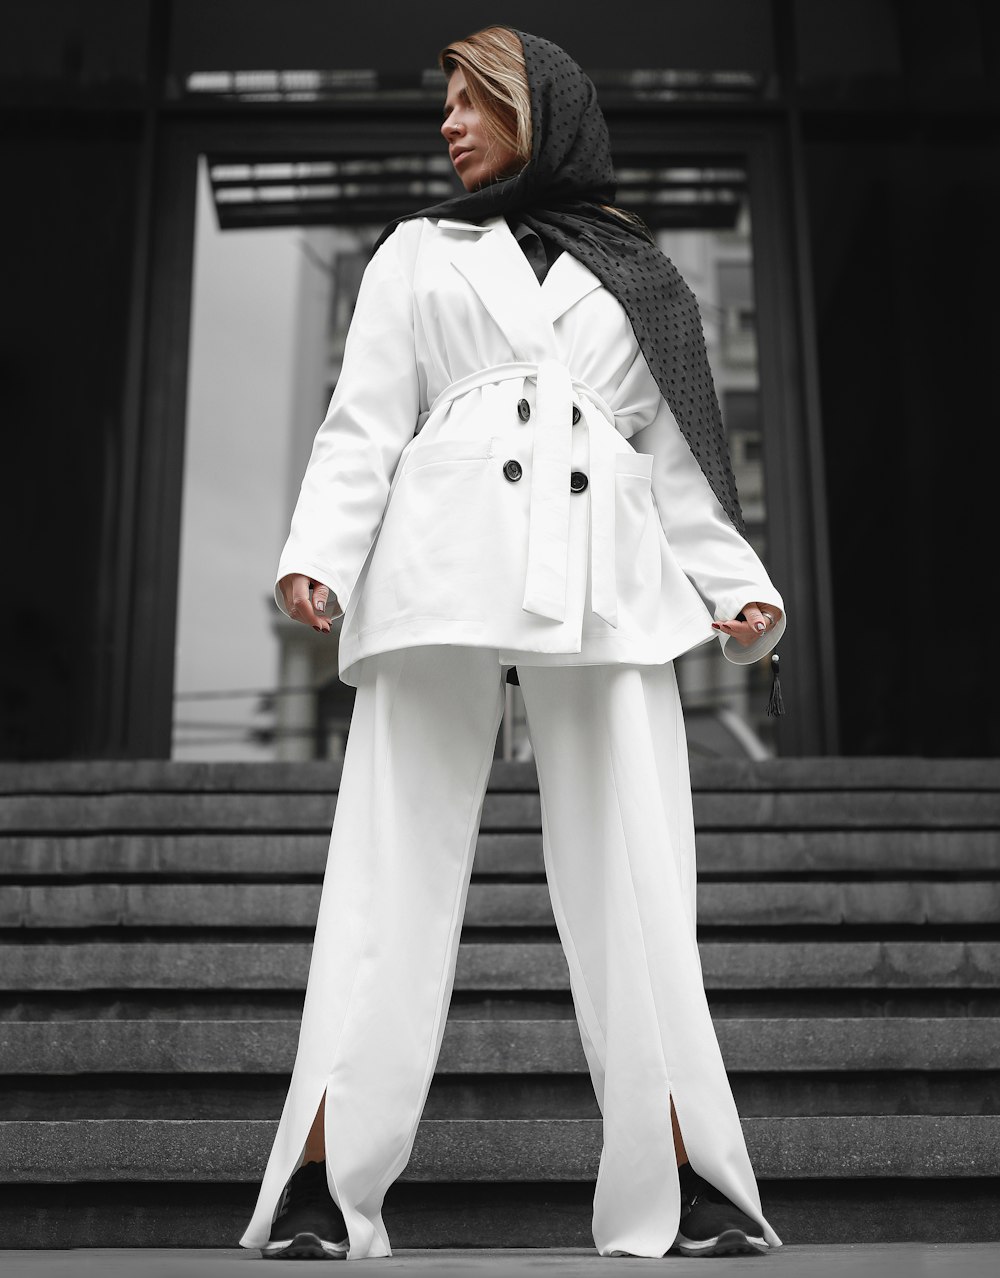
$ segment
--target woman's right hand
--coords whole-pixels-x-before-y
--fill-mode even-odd
[[[282,577],[278,583],[289,615],[295,620],[310,625],[321,633],[329,633],[331,626],[330,620],[325,614],[330,594],[330,588],[323,583],[306,575],[291,572]],[[313,586],[312,601],[309,596],[309,586]]]

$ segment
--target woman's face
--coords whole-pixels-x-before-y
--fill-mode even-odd
[[[480,115],[469,99],[463,70],[457,67],[450,75],[441,132],[448,144],[450,157],[466,191],[472,191],[488,181],[512,171],[517,161],[516,152],[489,140],[483,128]]]

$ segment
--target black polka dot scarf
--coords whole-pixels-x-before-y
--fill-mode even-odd
[[[518,173],[389,222],[375,245],[376,249],[399,223],[413,217],[448,217],[478,223],[496,215],[516,213],[525,224],[579,259],[622,304],[650,370],[712,489],[738,531],[747,536],[707,352],[697,299],[671,260],[657,246],[643,224],[632,225],[599,206],[614,203],[617,186],[611,156],[609,135],[593,82],[563,48],[543,38],[515,29],[524,50],[532,113],[532,158]]]

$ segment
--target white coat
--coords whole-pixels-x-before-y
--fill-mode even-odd
[[[375,252],[364,273],[335,391],[314,443],[276,575],[274,600],[286,612],[277,582],[287,573],[300,572],[331,587],[330,617],[345,614],[339,641],[340,678],[357,687],[358,663],[371,654],[416,645],[450,644],[497,648],[501,664],[661,663],[717,636],[727,659],[740,665],[756,660],[777,643],[785,627],[784,603],[753,548],[735,529],[707,482],[650,372],[622,306],[587,267],[566,251],[557,256],[541,285],[502,215],[478,225],[441,218],[414,218],[400,224]],[[710,627],[756,599],[782,610],[777,624],[747,648]]]

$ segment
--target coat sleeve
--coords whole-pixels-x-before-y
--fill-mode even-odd
[[[342,367],[326,416],[317,431],[292,517],[288,538],[280,555],[274,589],[276,606],[288,616],[278,583],[287,573],[302,573],[331,587],[331,601],[326,615],[332,618],[344,613],[382,519],[392,477],[404,446],[412,439],[419,412],[419,382],[415,349],[412,267],[420,219],[402,223],[379,247],[365,269],[345,344]]]
[[[733,525],[701,469],[667,403],[656,388],[656,408],[652,420],[629,438],[634,450],[653,454],[652,493],[662,526],[677,561],[699,593],[715,621],[735,618],[744,605],[757,600],[781,610],[776,625],[744,648],[731,636],[716,631],[725,657],[735,665],[756,662],[778,643],[786,627],[785,605],[755,550]]]

